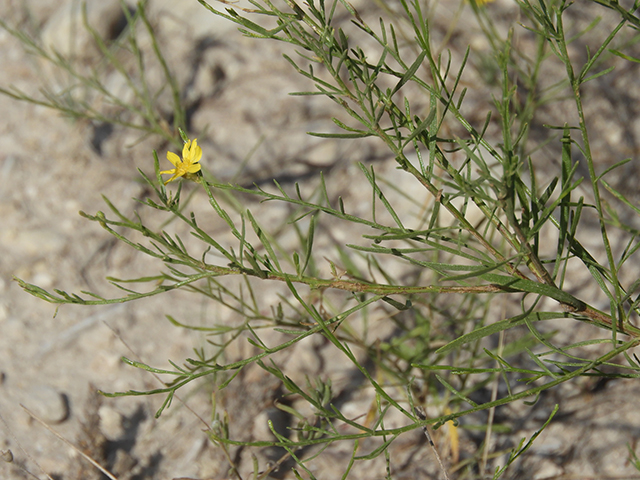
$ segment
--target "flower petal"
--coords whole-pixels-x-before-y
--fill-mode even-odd
[[[192,140],[184,147],[188,146],[187,151],[183,151],[183,158],[185,163],[192,164],[197,163],[200,159],[202,155],[202,150],[197,144],[197,139]]]
[[[196,140],[194,140],[193,145],[191,150],[192,158],[192,163],[196,163],[199,162],[202,157],[202,151],[201,147],[197,145]]]
[[[181,174],[177,173],[164,182],[164,185],[166,185],[170,182],[180,177],[180,175]]]
[[[180,157],[176,154],[172,152],[168,151],[167,154],[167,158],[176,168],[181,161]]]
[[[201,165],[199,164],[191,164],[193,165],[189,165],[186,169],[186,172],[191,173],[195,173],[201,170]]]
[[[190,157],[189,156],[190,150],[192,142],[191,139],[184,144],[182,152],[182,158],[185,160]]]

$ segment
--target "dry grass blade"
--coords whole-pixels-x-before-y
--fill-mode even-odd
[[[450,478],[448,475],[447,471],[435,445],[428,430],[428,426],[426,424],[423,428],[423,431],[432,449],[437,460],[441,470],[443,473],[445,480],[449,480]],[[414,412],[420,420],[426,420],[426,413],[422,407],[415,407]]]
[[[35,420],[43,426],[61,440],[89,462],[111,480],[118,480],[116,477],[94,460],[79,449],[72,443],[65,438],[53,429],[35,414],[28,409],[28,408],[21,404],[20,406]],[[52,479],[47,475],[50,480],[54,480]]]

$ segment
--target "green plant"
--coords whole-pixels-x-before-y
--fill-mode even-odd
[[[323,95],[340,106],[347,116],[333,120],[341,132],[312,134],[339,141],[372,137],[384,142],[400,170],[424,190],[424,198],[410,196],[365,164],[360,165],[363,182],[371,191],[370,215],[355,214],[341,197],[335,198],[323,175],[314,184],[249,188],[216,182],[207,172],[189,172],[235,243],[231,247],[219,240],[188,210],[180,182],[174,194],[162,183],[159,158],[154,151],[155,175],[141,174],[156,196],[143,204],[187,225],[200,247],[162,230],[149,229],[139,218],[128,218],[106,199],[112,216],[82,214],[128,245],[165,263],[162,273],[130,280],[109,279],[127,293],[111,300],[92,293],[49,292],[18,279],[24,290],[54,304],[103,305],[153,296],[177,289],[189,290],[239,314],[243,321],[206,327],[215,348],[212,353],[202,349],[185,365],[162,370],[125,358],[133,366],[171,377],[164,388],[106,396],[166,394],[159,416],[180,388],[202,377],[214,378],[217,389],[225,389],[242,370],[255,363],[280,381],[289,398],[306,403],[311,415],[289,402],[277,405],[299,423],[286,435],[269,425],[274,438],[251,442],[234,440],[227,417],[217,413],[208,435],[220,448],[277,446],[285,451],[281,461],[261,472],[256,463],[253,477],[262,478],[286,459],[293,459],[296,477],[316,478],[306,463],[337,443],[350,442],[353,452],[342,473],[346,479],[356,463],[384,458],[387,478],[391,478],[392,444],[402,435],[432,425],[435,429],[485,411],[523,399],[534,402],[542,392],[583,377],[637,378],[640,362],[628,352],[640,342],[640,329],[635,326],[640,298],[634,296],[640,282],[624,280],[639,248],[637,227],[619,212],[640,210],[605,178],[630,158],[599,172],[592,150],[582,91],[584,84],[613,71],[602,64],[613,55],[637,62],[621,50],[637,41],[638,1],[626,11],[616,2],[598,2],[620,13],[620,21],[581,65],[569,55],[569,44],[589,32],[592,26],[569,37],[564,22],[573,5],[565,1],[518,1],[523,23],[501,36],[488,10],[471,3],[495,56],[492,71],[499,88],[483,125],[473,125],[464,113],[463,75],[472,50],[458,57],[435,50],[427,10],[418,2],[400,1],[397,11],[388,8],[389,19],[372,28],[347,1],[311,1],[303,6],[290,0],[281,8],[267,0],[251,2],[253,10],[230,6],[223,12],[200,0],[204,8],[239,25],[245,35],[289,43],[298,49],[296,58],[285,57],[295,70],[313,83],[316,89],[296,95]],[[330,378],[314,379],[302,385],[286,375],[281,354],[315,334],[324,337],[370,387],[371,410],[360,419],[351,418],[334,405]],[[528,139],[537,110],[569,95],[577,121],[547,127],[562,134],[549,141],[561,144],[558,171],[542,172],[534,157],[539,146]],[[277,229],[267,228],[249,211],[228,200],[241,194],[290,206]],[[329,227],[328,218],[334,228],[349,228],[351,244],[334,244],[329,277],[321,277],[318,241]],[[559,320],[588,323],[606,335],[569,343],[555,340]],[[586,273],[610,303],[607,311],[599,310],[567,281],[576,272]],[[285,284],[287,291],[266,315],[255,285]],[[454,466],[466,479],[485,474],[487,450]],[[529,441],[523,440],[492,476],[500,478],[554,417],[557,407]],[[371,337],[368,322],[375,306],[395,330],[385,338]],[[256,353],[234,361],[227,360],[226,349],[239,340],[250,342]],[[589,251],[582,237],[592,234],[584,217],[597,221],[603,253]],[[521,52],[513,41],[516,28],[529,30],[535,39],[534,51]],[[564,66],[564,75],[547,86],[540,77],[548,62]],[[494,383],[504,387],[496,398],[480,401],[478,393]],[[300,244],[294,251],[283,243],[282,229],[292,229]],[[425,419],[415,409],[424,402],[437,406],[438,416]],[[585,159],[588,175],[585,182],[578,174],[575,150]],[[144,293],[129,289],[128,281],[153,285]],[[494,115],[501,135],[499,140],[488,135]],[[335,26],[338,13],[351,19],[349,26]],[[147,241],[139,242],[121,231],[141,234]],[[496,306],[492,298],[518,299]],[[235,291],[228,279],[242,279]],[[239,473],[229,454],[231,472]],[[525,85],[526,95],[519,95],[518,85]],[[612,235],[623,248],[613,248]]]

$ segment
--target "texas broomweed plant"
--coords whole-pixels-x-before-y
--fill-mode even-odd
[[[544,392],[585,377],[638,379],[640,363],[630,350],[640,343],[638,281],[628,273],[637,263],[639,210],[607,177],[627,161],[620,161],[602,172],[592,151],[583,90],[585,82],[616,72],[604,66],[607,60],[638,61],[623,51],[638,42],[638,2],[627,10],[616,2],[600,2],[619,16],[617,26],[585,57],[573,58],[568,45],[591,31],[568,35],[565,20],[577,5],[561,0],[517,1],[520,22],[503,35],[487,14],[477,17],[490,45],[496,76],[493,110],[487,109],[484,123],[476,124],[465,116],[465,69],[474,58],[470,48],[457,57],[436,44],[424,2],[400,0],[396,8],[372,25],[346,0],[277,3],[254,0],[251,9],[199,0],[205,10],[236,24],[246,36],[292,44],[297,55],[284,58],[314,88],[295,95],[323,95],[344,113],[333,119],[338,130],[312,134],[342,142],[372,137],[383,143],[398,170],[420,190],[409,191],[380,176],[373,167],[361,164],[362,184],[373,194],[369,212],[356,214],[354,208],[329,193],[331,176],[320,176],[314,183],[251,188],[215,182],[201,167],[202,147],[183,136],[182,156],[166,153],[174,169],[161,171],[155,154],[155,175],[141,174],[157,197],[144,203],[187,225],[201,248],[188,247],[176,236],[146,227],[137,217],[129,219],[108,202],[115,217],[83,214],[124,242],[164,263],[164,270],[152,277],[113,281],[128,293],[115,299],[48,291],[18,280],[27,292],[56,304],[100,305],[160,295],[175,289],[187,289],[243,318],[237,325],[212,323],[206,327],[217,348],[213,355],[200,350],[182,366],[160,369],[125,358],[129,365],[174,377],[162,388],[148,392],[132,391],[106,395],[166,395],[159,416],[181,387],[206,376],[225,389],[243,369],[255,364],[280,381],[289,402],[276,405],[297,422],[286,435],[270,424],[272,437],[253,442],[235,439],[232,423],[217,408],[208,437],[228,454],[232,475],[241,475],[230,450],[245,447],[278,447],[284,456],[278,463],[253,468],[255,478],[262,478],[287,459],[291,461],[297,478],[316,478],[308,463],[348,443],[351,453],[342,467],[342,478],[371,461],[378,474],[390,479],[400,450],[394,447],[411,433],[449,425],[452,455],[443,458],[443,475],[456,471],[459,478],[499,478],[525,453],[560,408],[552,406],[534,434],[510,450],[491,452],[491,433],[509,429],[479,415],[521,400],[534,403]],[[344,412],[328,373],[301,385],[286,374],[281,355],[311,336],[322,336],[344,366],[362,377],[371,402],[356,414]],[[168,195],[164,185],[182,178],[199,180],[197,184],[235,243],[228,247],[191,213],[179,193]],[[541,151],[529,135],[539,109],[570,97],[573,116],[547,128],[558,153],[557,162],[539,166]],[[264,225],[248,210],[222,199],[247,197],[289,205],[291,214],[278,225]],[[555,335],[570,324],[587,324],[599,335],[570,342]],[[352,235],[348,243],[335,243],[331,252],[320,251],[318,239],[337,226]],[[459,439],[467,428],[487,432],[479,452],[465,452]],[[288,292],[277,305],[260,305],[255,285],[265,290],[283,284]],[[249,341],[255,350],[240,360],[225,361],[224,349],[238,341]],[[372,314],[382,312],[391,332],[385,338],[373,338],[368,328]],[[572,276],[597,287],[609,308],[600,310],[591,295],[583,297]],[[281,246],[278,230],[293,230],[301,245],[293,252]],[[594,236],[585,219],[596,222],[601,252],[591,252],[583,241]],[[513,38],[525,31],[536,47],[525,52]],[[131,240],[122,231],[141,232],[154,247]],[[559,75],[550,85],[541,75],[544,66]],[[147,290],[132,291],[125,282],[148,282]],[[227,277],[242,278],[243,288],[233,292]],[[586,179],[579,176],[576,150],[586,166]],[[321,276],[321,263],[330,263],[331,275]],[[417,412],[423,403],[430,407],[427,418]],[[263,340],[263,328],[280,336]],[[179,319],[170,319],[174,324],[190,328]],[[485,394],[495,384],[495,397]],[[296,401],[310,406],[304,412]]]

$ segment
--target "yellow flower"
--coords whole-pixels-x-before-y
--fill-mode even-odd
[[[172,152],[167,152],[167,159],[176,167],[171,170],[161,171],[160,174],[171,174],[172,176],[165,182],[165,185],[181,176],[185,176],[189,179],[191,175],[201,170],[201,165],[198,163],[202,156],[202,149],[197,144],[197,139],[192,140],[194,141],[189,140],[184,145],[182,153],[182,159],[176,154]]]

